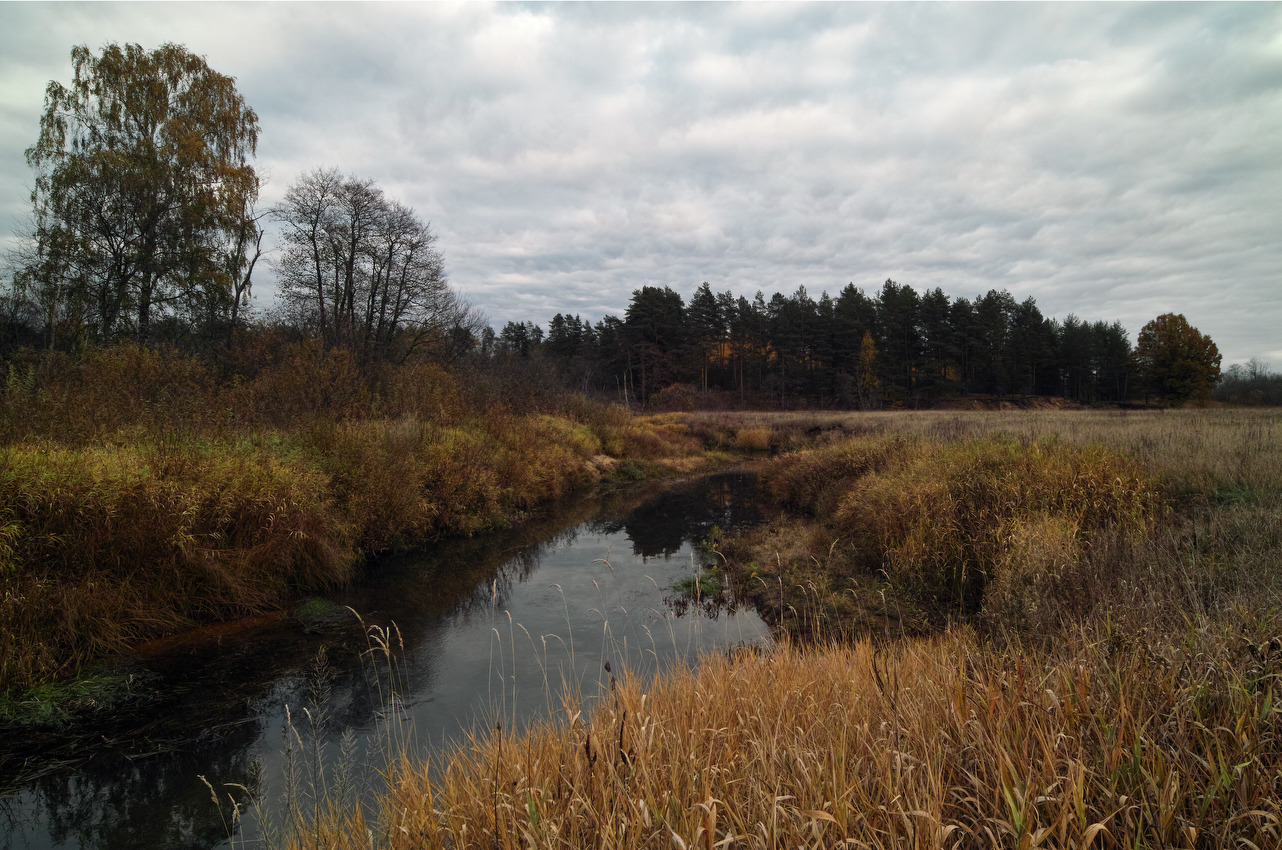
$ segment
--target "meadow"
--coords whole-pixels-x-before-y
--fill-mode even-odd
[[[1277,847],[1282,839],[1282,725],[1276,708],[1282,664],[1282,457],[1278,414],[1259,411],[1188,411],[739,415],[694,413],[683,420],[693,434],[774,453],[762,476],[789,516],[765,529],[719,543],[712,559],[730,581],[759,588],[758,604],[773,611],[777,648],[701,659],[697,667],[649,682],[625,676],[589,702],[570,699],[555,717],[518,735],[492,726],[430,765],[406,748],[377,814],[333,806],[290,846],[388,847]]]
[[[393,753],[387,791],[374,810],[352,806],[320,785],[276,846],[319,847],[1276,847],[1282,839],[1282,751],[1277,703],[1282,664],[1282,417],[1270,411],[1229,409],[852,413],[682,413],[642,416],[568,395],[521,396],[492,376],[467,379],[430,364],[362,370],[343,353],[283,344],[219,368],[171,352],[125,347],[11,363],[0,408],[0,686],[11,705],[154,637],[283,605],[304,593],[355,580],[380,552],[519,522],[529,509],[605,479],[685,474],[750,459],[781,515],[763,528],[707,541],[708,569],[771,622],[777,647],[713,657],[654,681],[619,673],[605,693],[566,697],[560,711],[518,733],[503,725],[478,727],[465,745],[427,761],[408,743]],[[395,655],[386,631],[378,648]]]

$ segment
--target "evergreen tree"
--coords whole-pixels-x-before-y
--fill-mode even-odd
[[[725,325],[719,301],[705,280],[696,290],[686,311],[686,318],[692,352],[698,366],[699,386],[704,392],[708,391],[710,370],[719,356],[726,334]]]
[[[1120,322],[1108,323],[1099,320],[1091,325],[1091,345],[1092,369],[1095,375],[1096,396],[1098,400],[1121,401],[1129,397],[1134,370],[1134,357],[1127,332]]]
[[[625,315],[625,337],[629,353],[629,368],[635,375],[632,384],[639,390],[639,402],[646,404],[652,394],[680,377],[680,356],[686,336],[684,304],[680,295],[669,287],[661,288],[646,286],[634,291]]]
[[[949,320],[959,373],[958,380],[962,393],[979,392],[979,369],[982,347],[978,323],[972,302],[965,298],[957,298],[950,307]]]
[[[887,279],[877,299],[877,317],[881,335],[879,343],[883,368],[884,385],[895,401],[912,404],[917,399],[915,378],[918,370],[922,339],[919,296],[912,288]]]
[[[1055,360],[1057,341],[1052,323],[1043,317],[1033,298],[1029,297],[1012,311],[1009,330],[1010,387],[1013,392],[1024,394],[1051,394],[1055,392],[1056,379]]]
[[[954,330],[951,321],[951,306],[948,297],[939,287],[922,296],[920,304],[921,329],[923,334],[922,349],[922,362],[918,385],[926,398],[934,398],[951,391],[956,384],[957,364],[957,349]]]
[[[858,379],[860,372],[860,357],[864,336],[876,335],[876,305],[861,291],[851,283],[842,289],[833,305],[832,346],[832,360],[835,373],[833,379],[837,403],[842,404],[854,404],[863,405]]]
[[[1011,366],[1009,345],[1011,324],[1017,305],[1008,291],[991,290],[975,302],[975,339],[977,343],[977,374],[980,391],[992,394],[1000,398],[1010,392],[1011,378]]]

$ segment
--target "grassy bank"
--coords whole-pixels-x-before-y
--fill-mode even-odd
[[[705,462],[702,442],[672,418],[647,419],[568,396],[507,404],[505,389],[425,364],[362,371],[342,352],[287,346],[230,375],[175,353],[125,347],[96,351],[75,359],[52,355],[11,366],[0,409],[0,694],[68,677],[92,661],[194,624],[279,607],[294,596],[349,581],[366,556],[398,547],[507,525],[527,510],[610,475],[641,476],[661,468],[689,470]]]
[[[1259,660],[1245,648],[1225,654],[1217,637],[1191,632],[1117,651],[1076,634],[1052,657],[1012,645],[995,651],[958,632],[879,648],[866,641],[819,651],[783,646],[765,655],[706,658],[697,673],[679,672],[652,683],[627,681],[602,698],[588,715],[572,704],[556,720],[517,737],[498,732],[474,740],[436,774],[410,761],[398,770],[373,847],[833,847],[1173,847],[1278,846],[1280,831],[1277,687],[1282,651]],[[295,846],[369,847],[371,826],[358,815],[355,822],[331,822]]]
[[[1275,847],[1282,841],[1282,722],[1277,711],[1282,663],[1282,421],[1273,414],[1234,410],[1153,413],[899,414],[693,422],[732,439],[747,429],[758,446],[810,445],[772,460],[765,483],[793,516],[720,548],[728,573],[759,592],[784,642],[772,652],[717,657],[654,682],[626,680],[588,707],[568,705],[562,715],[520,736],[483,732],[432,770],[406,754],[376,824],[337,809],[310,833],[306,845],[418,847],[718,847],[832,846],[897,847]]]
[[[1190,609],[1218,611],[1282,606],[1282,593],[1274,567],[1282,556],[1282,454],[1277,441],[1282,419],[1267,412],[1215,410],[1132,413],[1104,412],[878,414],[830,421],[815,446],[773,459],[763,474],[765,489],[791,513],[788,519],[728,542],[721,550],[731,573],[777,626],[797,638],[827,638],[873,630],[894,635],[930,632],[959,617],[990,632],[1016,632],[1055,640],[1060,630],[1088,621],[1170,630],[1180,626]]]

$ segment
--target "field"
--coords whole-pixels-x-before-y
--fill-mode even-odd
[[[776,650],[703,659],[697,670],[650,682],[626,678],[589,703],[571,702],[547,724],[520,734],[478,731],[471,743],[432,767],[405,751],[376,818],[336,806],[295,840],[295,846],[488,847],[1277,847],[1282,839],[1282,725],[1277,710],[1282,662],[1282,453],[1277,414],[1251,411],[689,416],[690,432],[777,452],[764,471],[767,485],[792,515],[760,533],[720,544],[719,568],[742,586],[758,585],[763,605],[775,594]]]
[[[611,475],[623,480],[751,460],[782,514],[765,528],[708,541],[711,576],[757,606],[779,638],[776,649],[712,658],[655,682],[621,675],[607,693],[568,699],[557,715],[518,734],[500,726],[477,730],[468,744],[429,765],[404,745],[377,812],[354,808],[319,784],[275,847],[668,847],[1277,847],[1282,839],[1282,722],[1276,709],[1282,665],[1282,416],[1261,410],[665,414],[643,418],[568,396],[502,404],[503,387],[470,385],[426,365],[362,375],[341,355],[298,347],[229,377],[165,352],[123,348],[11,368],[0,409],[0,680],[9,708],[144,639],[278,605],[314,588],[353,580],[370,554],[519,521],[524,510]],[[73,681],[61,689],[109,702]]]

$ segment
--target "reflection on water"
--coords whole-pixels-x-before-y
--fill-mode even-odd
[[[331,600],[360,612],[367,624],[394,625],[399,642],[397,671],[407,685],[399,720],[408,721],[416,747],[427,753],[457,739],[479,718],[516,725],[548,711],[562,682],[593,694],[609,668],[648,674],[707,650],[769,640],[766,628],[752,611],[707,612],[694,608],[680,617],[662,602],[674,583],[697,569],[695,549],[714,527],[741,527],[762,521],[752,475],[733,472],[663,490],[631,489],[562,506],[554,515],[535,517],[513,533],[447,543],[426,552],[383,560],[370,579]],[[206,630],[155,645],[130,662],[136,707],[89,731],[39,741],[9,742],[0,756],[0,800],[0,848],[210,848],[228,845],[227,808],[215,810],[201,774],[220,788],[238,784],[261,791],[270,821],[281,816],[270,807],[284,795],[286,710],[308,743],[314,726],[318,748],[333,761],[346,729],[362,770],[354,779],[366,796],[377,787],[386,673],[366,654],[367,636],[352,616],[302,626],[295,618],[273,617]],[[250,812],[236,841],[257,837],[261,826]]]

